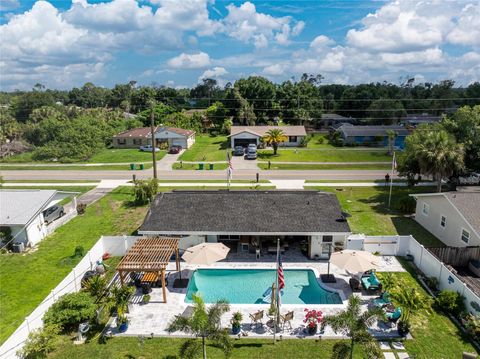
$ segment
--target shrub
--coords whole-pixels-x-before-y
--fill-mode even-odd
[[[82,246],[78,246],[74,248],[74,253],[73,257],[76,258],[82,258],[85,254],[85,250]]]
[[[404,213],[410,214],[414,212],[415,212],[416,206],[416,202],[414,198],[409,196],[407,197],[403,197],[399,200],[397,205],[397,209]]]
[[[11,227],[6,227],[2,226],[1,228],[0,226],[0,246],[7,246],[8,249],[11,249],[12,243],[13,242],[11,242],[13,238],[12,235]]]
[[[16,354],[24,359],[45,358],[49,352],[53,351],[56,347],[58,342],[58,335],[60,331],[60,327],[57,325],[47,325],[42,328],[35,330],[30,333],[24,347]]]
[[[427,285],[432,291],[436,291],[438,288],[439,281],[438,280],[436,277],[427,277],[425,281]]]
[[[101,301],[104,296],[106,292],[107,283],[106,278],[102,277],[98,275],[95,275],[86,281],[84,286],[84,290],[90,294],[95,300],[97,303]]]
[[[77,213],[80,215],[84,214],[86,210],[87,205],[84,203],[79,203],[77,206]]]
[[[465,310],[464,297],[458,293],[454,291],[442,290],[438,295],[436,302],[439,307],[444,311],[457,317],[461,312]]]
[[[156,179],[152,179],[150,180],[139,180],[135,181],[134,192],[134,203],[137,205],[143,205],[153,201],[154,196],[158,193],[158,183]]]
[[[96,306],[93,298],[87,292],[79,292],[77,293],[70,293],[63,296],[48,309],[43,318],[44,323],[47,325],[51,324],[60,326],[61,329],[66,330],[73,330],[79,323],[90,320],[95,317],[96,310]]]

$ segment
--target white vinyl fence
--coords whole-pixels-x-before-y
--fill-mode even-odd
[[[438,279],[440,290],[450,290],[458,292],[465,297],[465,303],[469,311],[473,313],[479,314],[472,305],[472,301],[480,305],[480,298],[464,283],[440,261],[432,254],[412,236],[362,236],[356,235],[347,239],[347,248],[360,248],[373,253],[377,252],[383,255],[387,255],[404,256],[408,254],[413,256],[415,265],[428,277],[434,277]]]
[[[139,237],[129,236],[105,237],[102,236],[75,267],[51,292],[24,321],[17,329],[3,344],[0,348],[0,358],[16,358],[16,352],[20,350],[31,331],[42,327],[43,323],[42,318],[51,305],[62,295],[80,290],[82,277],[86,271],[94,269],[98,260],[101,260],[103,254],[108,252],[113,256],[123,256],[127,250],[132,246]]]

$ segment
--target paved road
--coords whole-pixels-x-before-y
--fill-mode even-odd
[[[256,176],[256,172],[260,174],[260,179],[303,180],[384,180],[386,170],[274,170],[270,171],[266,170],[261,171],[253,170],[234,170],[233,179],[242,180],[254,180]],[[24,179],[35,180],[102,180],[111,179],[115,180],[127,179],[131,179],[134,173],[138,179],[149,178],[152,176],[152,169],[141,171],[95,171],[67,170],[63,171],[53,170],[23,170],[1,171],[0,175],[6,180],[20,180]],[[158,178],[165,180],[196,180],[200,182],[203,180],[217,180],[226,178],[226,170],[220,171],[194,171],[184,170],[166,171],[158,171]]]

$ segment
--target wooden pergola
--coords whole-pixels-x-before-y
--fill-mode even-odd
[[[121,284],[124,285],[125,274],[131,272],[135,272],[154,273],[160,275],[162,285],[163,297],[164,302],[167,302],[166,294],[165,275],[166,268],[172,255],[175,253],[176,265],[177,272],[180,270],[180,263],[178,247],[179,238],[161,237],[149,237],[138,239],[132,247],[121,260],[116,269],[119,273]]]

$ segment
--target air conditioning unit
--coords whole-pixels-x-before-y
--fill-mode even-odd
[[[25,248],[25,247],[24,243],[20,242],[22,243],[13,243],[12,247],[12,251],[15,253],[20,253],[24,252]]]

